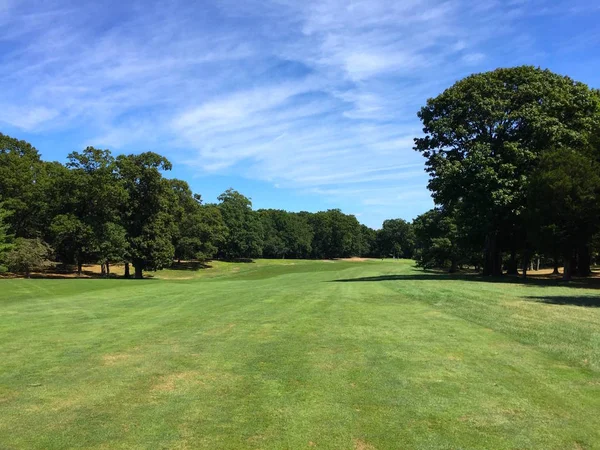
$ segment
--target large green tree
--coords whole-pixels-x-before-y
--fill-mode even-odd
[[[437,204],[456,211],[461,221],[484,236],[481,245],[485,251],[484,274],[502,274],[502,253],[515,239],[515,232],[525,234],[528,226],[524,219],[529,181],[542,152],[558,145],[584,149],[589,146],[591,133],[597,127],[600,120],[598,96],[585,85],[549,71],[527,66],[523,66],[472,75],[458,82],[437,97],[429,100],[418,114],[423,123],[424,136],[415,140],[415,149],[426,157],[426,167],[430,176],[429,187]]]
[[[464,251],[461,247],[458,229],[454,216],[451,212],[437,208],[429,211],[416,217],[412,223],[415,240],[415,258],[419,266],[426,268],[443,268],[453,272],[457,270],[460,263],[464,262]]]
[[[381,256],[391,256],[401,258],[412,258],[414,249],[414,233],[411,224],[402,219],[388,219],[383,222],[382,227],[377,233],[377,244]]]
[[[263,256],[271,258],[301,258],[311,254],[313,232],[305,217],[301,215],[281,210],[268,209],[270,210],[258,210],[260,216],[264,234]]]
[[[50,225],[50,232],[53,238],[52,241],[57,255],[63,263],[76,265],[79,276],[82,271],[82,264],[93,261],[97,241],[95,238],[93,229],[77,216],[71,213],[57,215],[52,221]]]
[[[342,213],[338,208],[326,211],[318,212],[307,216],[312,227],[314,235],[312,247],[312,256],[315,258],[338,258],[356,256],[360,253],[362,234],[361,226],[355,216]]]
[[[52,218],[49,227],[53,245],[61,261],[77,264],[79,274],[83,262],[101,262],[104,272],[109,271],[110,262],[117,260],[118,255],[125,255],[126,245],[122,238],[123,230],[120,224],[119,212],[127,196],[122,181],[117,178],[116,163],[109,150],[102,150],[88,147],[81,152],[73,152],[68,155],[68,161],[65,167],[48,167],[48,173],[53,172],[52,180],[47,183],[46,195]]]
[[[220,210],[227,229],[227,234],[222,248],[219,254],[228,259],[251,258],[261,257],[264,237],[259,215],[252,210],[252,204],[249,198],[232,189],[228,189],[218,197]]]
[[[7,220],[12,232],[18,237],[38,236],[42,227],[40,221],[43,217],[42,212],[45,206],[43,191],[45,172],[45,165],[41,160],[38,151],[30,144],[22,140],[15,139],[0,133],[0,202],[3,202],[5,209],[11,212]]]
[[[174,247],[171,239],[177,230],[171,210],[172,206],[176,201],[171,185],[162,175],[161,171],[171,170],[171,164],[167,159],[153,152],[146,152],[141,154],[121,155],[116,160],[118,178],[126,193],[126,200],[121,210],[121,222],[127,234],[128,254],[128,260],[134,265],[136,278],[143,278],[143,270],[158,270],[172,264],[174,255]]]

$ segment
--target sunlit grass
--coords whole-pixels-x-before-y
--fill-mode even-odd
[[[538,448],[543,449],[598,448],[600,441],[600,302],[598,290],[533,282],[489,282],[474,278],[422,273],[406,261],[329,262],[319,261],[260,260],[252,263],[211,263],[212,268],[195,271],[174,270],[157,272],[154,279],[140,280],[0,280],[0,448],[350,448],[371,449],[398,448]]]

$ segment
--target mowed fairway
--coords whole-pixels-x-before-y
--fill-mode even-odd
[[[396,449],[504,449],[600,449],[600,290],[544,283],[490,282],[476,278],[429,274],[414,268],[411,261],[319,262],[261,261],[249,264],[217,264],[215,268],[197,272],[169,271],[155,275],[179,279],[120,280],[0,280],[0,449],[117,448]]]

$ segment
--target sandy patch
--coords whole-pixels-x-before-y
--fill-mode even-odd
[[[198,372],[194,371],[183,371],[185,372],[180,372],[161,377],[160,381],[152,387],[152,391],[169,392],[174,391],[178,384],[193,381],[197,384],[202,383],[198,378]]]
[[[355,439],[354,442],[354,446],[355,450],[375,450],[375,447],[372,445],[363,440],[359,439]]]
[[[106,365],[114,365],[121,362],[125,361],[131,358],[131,354],[121,353],[117,353],[113,354],[109,354],[103,355],[102,360],[103,364]]]

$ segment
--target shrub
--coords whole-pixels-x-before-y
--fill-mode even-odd
[[[49,263],[48,257],[51,252],[51,248],[46,243],[39,239],[28,239],[20,238],[15,241],[15,245],[5,258],[8,270],[14,273],[19,273],[24,274],[29,279],[31,272],[43,270]]]

